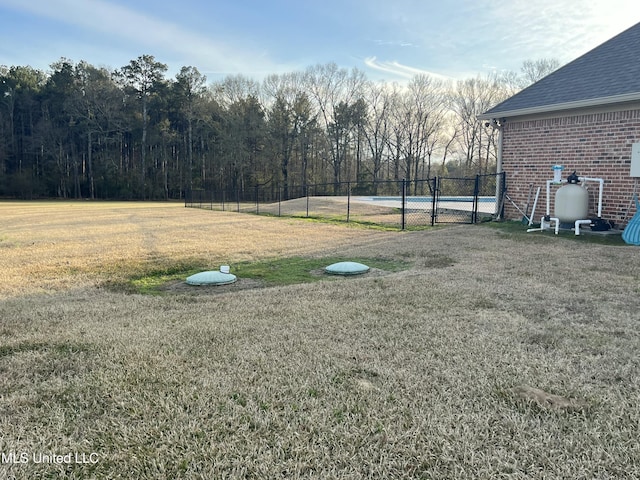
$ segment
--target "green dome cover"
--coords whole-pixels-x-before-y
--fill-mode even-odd
[[[366,273],[369,269],[369,267],[363,264],[356,262],[347,261],[335,263],[326,267],[325,271],[330,274],[343,275],[354,275]]]
[[[222,285],[234,283],[236,280],[236,276],[232,274],[226,274],[219,271],[206,271],[195,274],[191,276],[186,279],[186,283],[190,285]]]

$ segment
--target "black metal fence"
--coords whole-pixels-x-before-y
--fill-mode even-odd
[[[387,181],[362,183],[346,182],[285,187],[272,185],[230,190],[200,189],[186,192],[185,207],[280,216],[315,218],[380,225],[401,228],[417,227],[439,223],[473,223],[495,216],[499,209],[504,183],[504,174],[491,174],[465,178],[437,177],[431,179]]]
[[[505,190],[505,173],[496,174],[478,175],[472,177],[457,178],[453,177],[437,177],[433,179],[434,185],[435,199],[433,211],[434,218],[432,224],[439,223],[475,223],[488,218],[494,218],[501,212]]]

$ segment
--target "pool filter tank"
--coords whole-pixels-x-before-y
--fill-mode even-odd
[[[575,171],[566,179],[568,183],[557,190],[555,197],[555,215],[561,223],[573,223],[577,220],[588,218],[588,203],[589,197],[587,189],[577,184],[579,179]]]

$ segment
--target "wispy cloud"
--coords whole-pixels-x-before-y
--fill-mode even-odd
[[[452,78],[422,69],[416,68],[402,64],[396,61],[380,61],[374,55],[373,57],[369,57],[364,60],[365,65],[370,68],[387,73],[390,73],[404,79],[410,79],[417,75],[424,74],[436,78],[444,80],[452,80]]]
[[[329,0],[304,4],[283,0],[268,2],[249,2],[222,0],[186,0],[154,3],[146,0],[0,0],[0,61],[44,67],[61,56],[116,68],[143,54],[150,54],[168,65],[170,74],[181,66],[192,65],[211,78],[231,74],[242,74],[255,77],[301,70],[315,63],[335,62],[341,66],[364,66],[378,78],[407,79],[421,73],[442,77],[465,78],[490,71],[519,70],[523,61],[551,57],[563,63],[570,61],[637,22],[630,13],[637,11],[637,0],[586,0],[579,2],[548,0],[460,0],[456,2],[439,2],[420,0],[397,0],[392,4],[385,0]]]
[[[414,43],[405,41],[385,40],[379,39],[377,39],[372,42],[379,46],[383,46],[400,47],[404,48],[409,47],[416,47],[418,46]]]
[[[630,18],[629,12],[637,11],[637,0],[618,0],[571,2],[559,2],[555,0],[514,0],[496,3],[492,0],[478,0],[478,6],[484,10],[491,22],[480,26],[478,33],[485,38],[493,38],[492,48],[493,58],[517,59],[521,62],[525,60],[546,57],[558,58],[563,63],[571,60],[600,44],[635,23],[637,19]]]
[[[637,0],[588,0],[577,2],[550,0],[510,0],[506,2],[491,0],[464,0],[437,4],[416,0],[399,0],[390,7],[383,8],[382,0],[371,0],[379,11],[375,14],[373,6],[369,11],[395,37],[416,45],[413,61],[398,51],[394,58],[405,64],[422,65],[457,76],[470,72],[481,73],[487,71],[486,64],[498,70],[518,70],[526,59],[555,58],[562,63],[567,63],[639,21],[630,13],[638,10]],[[371,52],[380,58],[389,55]],[[393,66],[386,63],[385,68]]]
[[[140,53],[168,52],[178,58],[194,62],[204,69],[217,73],[240,73],[251,74],[263,72],[273,73],[280,69],[270,61],[266,52],[245,51],[232,44],[185,28],[176,23],[151,16],[131,8],[102,0],[58,0],[54,2],[50,0],[0,0],[0,5],[55,20],[69,26],[85,30],[95,35],[99,34],[113,39],[114,44],[127,44],[129,50],[133,44],[141,49]]]

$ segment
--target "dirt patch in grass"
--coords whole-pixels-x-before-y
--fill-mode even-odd
[[[196,286],[187,284],[184,280],[171,281],[159,287],[159,292],[200,295],[209,295],[239,291],[248,289],[261,288],[265,288],[265,282],[254,279],[241,278],[232,284],[220,285],[206,285]]]
[[[195,287],[187,284],[184,280],[189,276],[203,270],[196,268],[175,268],[170,271],[164,269],[150,272],[143,275],[136,275],[130,279],[107,283],[108,287],[113,290],[131,293],[158,294],[173,292],[182,292],[197,291],[215,293],[254,288],[305,283],[323,280],[335,280],[341,276],[327,275],[323,268],[344,259],[336,257],[284,257],[253,262],[239,262],[230,267],[232,272],[237,278],[236,282],[226,285],[208,285]],[[371,268],[364,275],[371,276],[377,276],[410,268],[410,262],[380,258],[357,258],[351,260],[367,264]]]
[[[578,399],[570,398],[546,392],[540,389],[524,385],[520,385],[513,388],[512,391],[518,398],[531,402],[533,402],[542,408],[547,408],[555,410],[567,410],[567,411],[584,409],[588,405],[585,401]]]
[[[238,278],[235,283],[223,285],[211,285],[195,286],[187,284],[186,281],[178,280],[169,281],[159,286],[157,290],[158,293],[175,294],[206,295],[212,295],[235,292],[249,289],[264,288],[275,286],[273,284],[265,280],[250,278]],[[323,280],[334,281],[342,280],[347,281],[361,276],[372,277],[381,277],[393,273],[382,269],[371,268],[367,273],[356,276],[343,276],[329,275],[322,269],[315,269],[308,272],[310,279],[300,283],[305,283],[314,278]]]

